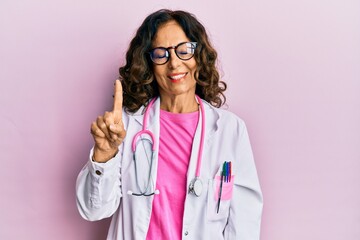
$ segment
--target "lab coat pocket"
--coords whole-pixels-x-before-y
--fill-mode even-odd
[[[227,200],[231,200],[232,196],[234,181],[234,175],[232,175],[231,178],[231,180],[227,182],[224,181],[222,185],[221,196],[221,201]],[[215,192],[214,196],[216,201],[218,201],[219,197],[221,182],[221,178],[220,176],[216,176],[216,185]]]
[[[220,191],[221,177],[216,175],[215,179],[213,179],[209,180],[207,211],[208,220],[214,221],[219,220],[225,219],[229,216],[230,203],[232,195],[234,181],[234,177],[233,175],[230,182],[223,182],[220,203],[218,207],[219,195]]]

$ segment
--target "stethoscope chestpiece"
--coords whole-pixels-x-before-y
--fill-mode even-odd
[[[197,177],[195,177],[191,182],[189,186],[189,193],[193,193],[195,196],[199,197],[201,195],[203,186],[201,179]]]

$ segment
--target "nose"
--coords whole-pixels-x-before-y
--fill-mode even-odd
[[[180,60],[176,54],[175,49],[171,49],[169,50],[170,52],[169,60],[168,64],[169,68],[174,69],[176,69],[181,63],[181,58]]]

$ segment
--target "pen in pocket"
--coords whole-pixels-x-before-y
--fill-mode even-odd
[[[219,195],[217,205],[217,213],[219,212],[220,204],[221,200],[222,188],[224,177],[224,171],[221,171],[221,177],[220,184]]]
[[[217,213],[219,212],[221,200],[222,190],[223,186],[223,182],[230,182],[231,180],[231,162],[226,162],[226,160],[223,164],[221,173],[220,174],[221,176],[220,181],[220,185],[218,197],[217,208]]]

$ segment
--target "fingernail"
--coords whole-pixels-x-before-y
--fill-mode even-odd
[[[110,126],[110,130],[115,130],[116,129],[114,125],[111,124]]]

